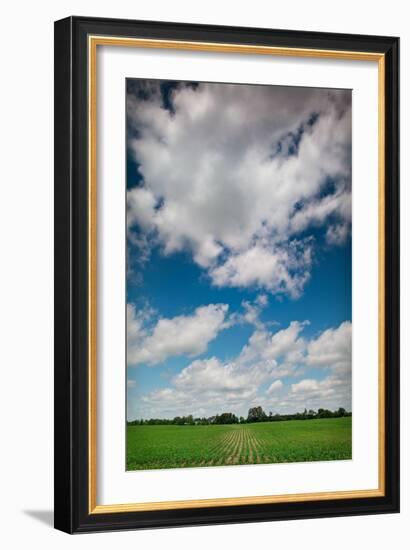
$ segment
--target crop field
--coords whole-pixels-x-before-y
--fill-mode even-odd
[[[175,425],[135,425],[127,427],[127,470],[156,469],[275,463],[313,461],[342,460],[351,459],[352,454],[351,437],[351,417],[341,417],[301,421],[297,420],[246,424],[181,426]]]

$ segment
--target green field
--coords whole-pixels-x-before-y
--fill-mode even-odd
[[[351,417],[299,421],[297,420],[246,424],[181,426],[173,425],[136,425],[127,427],[127,470],[254,464],[351,459],[352,454],[351,437]]]

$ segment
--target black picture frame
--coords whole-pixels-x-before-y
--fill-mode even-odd
[[[55,387],[55,528],[70,533],[164,527],[314,518],[363,514],[393,513],[399,511],[399,39],[394,37],[369,36],[157,22],[74,17],[55,22]],[[352,52],[375,52],[383,55],[385,62],[385,231],[385,325],[385,409],[385,489],[384,496],[291,502],[161,510],[90,513],[89,500],[89,331],[89,248],[88,233],[89,213],[88,174],[88,39],[91,35],[280,47]]]

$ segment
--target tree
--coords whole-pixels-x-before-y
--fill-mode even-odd
[[[235,414],[228,412],[216,416],[215,419],[215,423],[218,424],[236,424],[238,423],[238,419]]]
[[[261,406],[257,406],[257,407],[250,408],[248,412],[247,422],[260,422],[265,420],[266,418],[266,414],[263,410]]]
[[[241,424],[255,422],[268,422],[298,420],[306,420],[327,418],[352,417],[352,412],[347,411],[341,407],[334,411],[322,408],[319,408],[317,412],[312,409],[307,410],[306,408],[301,412],[282,414],[277,413],[273,414],[271,410],[267,416],[260,405],[249,409],[247,419],[242,416],[238,418],[234,413],[226,412],[208,418],[202,417],[198,417],[194,418],[192,414],[185,416],[177,416],[172,419],[158,418],[127,420],[127,425],[131,426],[144,425],[198,425],[221,424]]]
[[[330,418],[334,416],[334,413],[331,411],[327,409],[319,408],[318,410],[317,417],[320,418]]]

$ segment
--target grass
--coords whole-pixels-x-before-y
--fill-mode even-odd
[[[287,421],[234,425],[181,426],[174,425],[127,426],[127,470],[155,469],[250,464],[257,464],[314,461],[341,460],[351,459],[352,454],[351,437],[351,416],[342,418]]]

